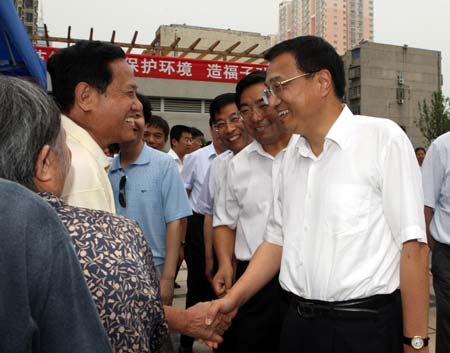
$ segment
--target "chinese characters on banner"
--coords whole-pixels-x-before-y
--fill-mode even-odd
[[[205,60],[160,56],[132,54],[127,54],[127,61],[133,70],[136,77],[141,77],[171,79],[236,83],[242,78],[251,72],[257,70],[266,70],[267,65]],[[44,61],[48,60],[49,56],[59,49],[40,46],[35,46],[36,50],[38,54]]]

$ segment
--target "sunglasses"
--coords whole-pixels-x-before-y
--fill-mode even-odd
[[[121,177],[119,184],[119,203],[121,207],[126,208],[126,195],[125,188],[127,179],[126,175],[125,175]]]

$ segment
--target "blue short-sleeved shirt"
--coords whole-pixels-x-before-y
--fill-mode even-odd
[[[163,264],[166,253],[166,224],[172,221],[186,217],[192,214],[183,182],[173,159],[166,154],[145,145],[137,159],[124,170],[120,165],[120,154],[114,158],[109,175],[113,190],[117,213],[136,220],[139,224],[152,250],[156,267]],[[122,207],[119,202],[119,181],[124,174],[128,177],[125,188],[126,200],[126,208]]]

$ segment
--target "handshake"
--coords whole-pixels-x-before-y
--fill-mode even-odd
[[[179,327],[173,327],[170,323],[171,320],[169,318],[169,326],[181,333],[198,339],[212,348],[217,348],[219,343],[223,342],[223,334],[229,327],[233,318],[237,312],[237,307],[227,296],[210,302],[205,302],[199,303],[185,310],[180,310],[176,315],[180,315],[177,320]]]

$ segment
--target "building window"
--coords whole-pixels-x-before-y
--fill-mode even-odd
[[[33,13],[31,13],[27,12],[25,15],[25,21],[28,22],[32,23],[33,21]]]
[[[360,78],[361,74],[360,70],[360,66],[349,67],[349,79],[351,80]]]
[[[359,99],[361,94],[361,88],[360,86],[356,86],[354,87],[350,87],[349,90],[349,99],[351,100],[355,99]]]

